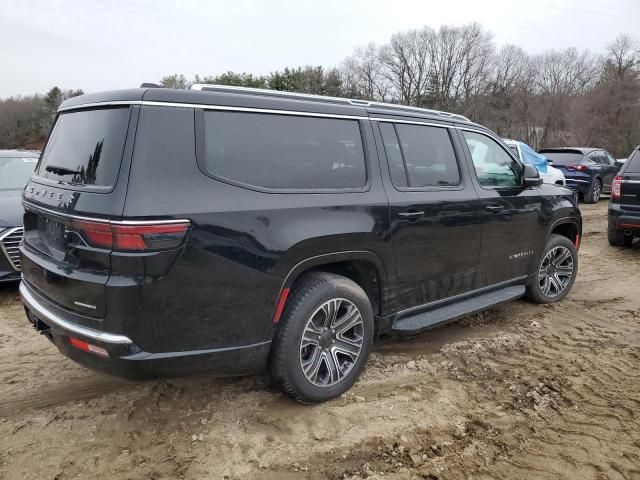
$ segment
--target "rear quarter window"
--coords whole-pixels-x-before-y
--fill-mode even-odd
[[[38,168],[38,176],[54,181],[81,186],[114,187],[120,167],[130,113],[130,108],[124,107],[63,113],[58,117],[42,156],[42,160]]]
[[[625,173],[640,173],[640,150],[635,150],[625,163],[624,170]]]
[[[204,172],[216,178],[246,186],[270,190],[352,190],[365,188],[367,181],[364,151],[360,127],[358,120],[309,117],[289,115],[217,111],[204,111],[204,158],[198,158]]]

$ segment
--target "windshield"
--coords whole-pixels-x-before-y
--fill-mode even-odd
[[[30,176],[33,172],[38,160],[37,158],[23,157],[0,157],[0,190],[21,190],[27,182]]]
[[[577,164],[583,156],[583,153],[569,152],[552,152],[544,150],[540,152],[545,157],[553,162],[554,165],[573,164]]]

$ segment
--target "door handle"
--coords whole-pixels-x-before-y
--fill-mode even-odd
[[[503,210],[504,210],[504,206],[498,205],[489,205],[485,207],[486,209],[487,210],[491,212],[499,212]]]
[[[398,215],[400,218],[410,220],[416,220],[424,215],[425,211],[408,211],[404,212],[400,212]]]

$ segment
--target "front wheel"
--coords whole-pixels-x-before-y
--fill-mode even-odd
[[[302,403],[317,403],[334,398],[349,389],[355,382],[363,370],[372,346],[374,331],[373,311],[366,293],[354,282],[344,277],[327,273],[313,273],[304,278],[294,289],[288,301],[281,319],[271,362],[272,373],[288,395]]]
[[[527,287],[527,297],[537,303],[544,304],[557,302],[566,296],[572,287],[577,275],[578,267],[578,253],[574,244],[568,238],[553,233],[549,238],[541,256],[536,273]]]

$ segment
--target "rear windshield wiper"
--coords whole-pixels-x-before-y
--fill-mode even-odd
[[[78,170],[73,170],[63,166],[49,165],[48,164],[45,168],[46,171],[60,175],[73,175],[78,174],[81,172]]]

